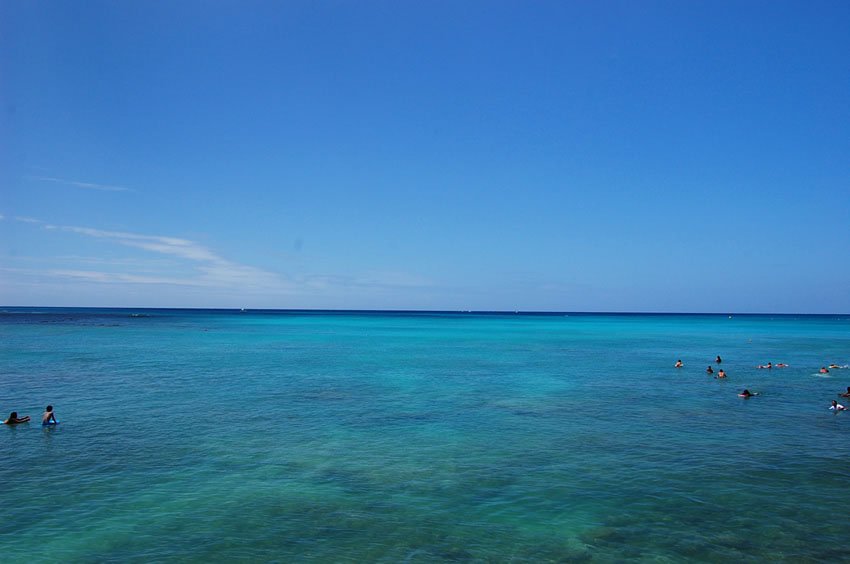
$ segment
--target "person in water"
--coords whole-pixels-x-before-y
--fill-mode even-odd
[[[838,404],[836,400],[832,400],[832,403],[829,409],[837,412],[838,411],[842,411],[846,410],[845,406]]]
[[[30,420],[30,416],[25,416],[19,419],[17,412],[11,412],[11,413],[8,419],[4,421],[4,424],[11,425],[29,422]]]
[[[819,371],[821,374],[825,374],[829,373],[829,370],[825,367],[821,367]]]
[[[681,360],[677,360],[677,361],[674,366],[677,368],[679,368],[683,367],[683,364]]]
[[[848,386],[847,389],[848,390],[844,393],[839,394],[839,396],[844,397],[850,397],[850,386]]]
[[[706,370],[706,373],[711,374],[715,373],[711,365],[709,365]]]
[[[758,368],[761,369],[772,369],[773,367],[772,363],[770,362],[769,362],[765,365],[759,365]]]
[[[788,367],[790,365],[783,363],[777,363],[775,366],[775,367],[780,368]]]
[[[722,360],[720,356],[718,354],[715,361],[718,364],[722,363]]]
[[[744,389],[739,395],[738,393],[738,397],[749,398],[754,396],[758,394],[750,392],[748,389]]]
[[[53,410],[53,406],[49,404],[46,408],[44,413],[42,417],[42,426],[48,425],[57,424],[58,422],[55,417]]]
[[[714,378],[726,378],[727,376],[724,370],[722,369],[721,368],[718,372],[717,376]]]
[[[828,367],[828,368],[833,369],[839,369],[842,367],[836,364],[830,364]]]

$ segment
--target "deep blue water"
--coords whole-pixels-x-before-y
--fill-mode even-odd
[[[50,429],[35,423],[0,428],[0,504],[7,515],[0,525],[0,552],[10,561],[373,561],[396,562],[469,561],[808,561],[845,560],[850,521],[845,517],[850,489],[850,412],[834,414],[827,407],[850,383],[850,368],[818,374],[819,366],[850,363],[850,316],[514,314],[61,309],[6,308],[0,315],[0,410],[5,418],[11,410],[37,417],[51,402],[62,424]],[[720,353],[728,379],[716,380],[704,372]],[[758,371],[756,364],[786,362],[789,368]],[[745,387],[761,394],[747,401],[736,396]]]

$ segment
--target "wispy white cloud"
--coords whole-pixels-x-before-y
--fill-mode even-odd
[[[26,223],[37,224],[45,224],[45,222],[41,220],[35,218],[22,216],[16,216],[13,218],[17,221]]]
[[[153,252],[171,255],[199,262],[227,262],[206,248],[192,241],[174,237],[145,235],[132,233],[108,231],[84,227],[46,225],[46,229],[56,229],[97,238],[108,239],[126,246],[136,247]]]
[[[53,177],[41,176],[33,176],[32,179],[40,181],[50,182],[68,185],[84,189],[112,192],[132,192],[136,190],[123,186],[78,181]]]
[[[143,284],[177,285],[184,286],[206,286],[202,281],[184,278],[139,275],[135,274],[96,271],[76,270],[68,270],[58,269],[46,271],[48,275],[66,278],[72,278],[101,283],[120,283]]]
[[[116,258],[98,257],[82,255],[59,255],[51,257],[34,258],[30,260],[37,260],[41,262],[49,261],[54,264],[58,263],[79,264],[120,268],[132,268],[148,270],[160,270],[168,268],[174,268],[179,266],[179,261],[171,257],[154,258],[142,257],[124,257]]]
[[[240,264],[224,258],[199,243],[190,240],[174,237],[101,230],[86,227],[45,225],[46,229],[63,231],[106,240],[122,245],[136,248],[185,260],[194,269],[196,276],[184,279],[169,277],[125,275],[118,276],[111,273],[106,273],[98,279],[94,271],[62,271],[69,276],[83,277],[104,282],[165,283],[202,286],[241,287],[248,289],[256,289],[281,290],[288,289],[288,284],[277,275],[259,268]]]
[[[24,264],[40,263],[41,268],[14,269],[0,268],[15,279],[44,283],[53,279],[65,283],[72,281],[113,286],[120,289],[122,285],[139,287],[159,285],[185,289],[185,296],[235,296],[239,299],[252,297],[273,304],[286,295],[286,304],[297,295],[302,299],[368,299],[429,291],[435,287],[434,282],[423,277],[403,272],[387,271],[373,271],[345,274],[302,274],[288,277],[226,258],[207,246],[187,238],[106,230],[89,227],[52,224],[35,218],[15,217],[17,221],[29,223],[49,232],[70,234],[114,245],[115,249],[128,248],[144,251],[143,254],[122,255],[111,252],[102,252],[95,256],[79,254],[32,258],[17,256],[16,260]]]
[[[5,216],[1,214],[0,215],[0,220],[4,220],[5,218]]]

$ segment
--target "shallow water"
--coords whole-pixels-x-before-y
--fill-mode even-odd
[[[828,363],[850,364],[850,316],[514,315],[138,310],[69,310],[8,308],[0,316],[0,409],[39,417],[45,404],[52,403],[62,424],[53,429],[34,424],[0,428],[0,503],[9,517],[0,524],[0,552],[11,561],[286,561],[299,560],[357,562],[654,560],[658,561],[818,561],[845,558],[850,525],[844,517],[850,473],[850,412],[835,415],[826,408],[850,383],[850,368],[820,375],[817,368]],[[719,353],[729,377],[725,381],[706,376],[705,369]],[[754,366],[768,361],[789,363],[785,369],[757,370]],[[762,394],[747,401],[736,396],[744,387]]]

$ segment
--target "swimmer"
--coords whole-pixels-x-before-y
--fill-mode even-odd
[[[850,386],[848,386],[847,389],[848,390],[844,393],[838,394],[840,397],[850,397]]]
[[[759,365],[758,368],[761,369],[772,369],[773,367],[772,363],[768,361],[767,365]]]
[[[837,412],[846,410],[846,407],[840,404],[838,404],[836,400],[832,400],[832,403],[829,409]]]
[[[739,397],[748,398],[758,395],[758,393],[753,393],[748,390],[749,389],[745,389],[739,394],[738,395]]]
[[[715,361],[718,364],[722,363],[722,360],[720,356],[718,354]]]
[[[777,363],[775,366],[775,367],[780,368],[788,367],[790,365],[782,363]]]
[[[17,412],[11,412],[11,413],[8,419],[4,421],[4,424],[11,425],[29,422],[30,420],[30,416],[25,416],[22,418],[18,418]]]
[[[714,371],[711,365],[709,365],[706,370],[706,373],[709,374],[713,374],[714,372]]]
[[[53,406],[49,404],[46,408],[44,413],[42,417],[42,426],[50,425],[58,423],[53,412]]]
[[[821,367],[818,373],[825,374],[829,373],[829,370],[825,367]]]
[[[839,369],[842,367],[836,364],[830,364],[828,367],[828,368],[833,369]]]
[[[727,376],[724,370],[722,369],[720,369],[715,377],[716,378],[726,378]]]
[[[674,366],[677,368],[679,368],[683,367],[683,364],[681,360],[677,360],[677,361]]]

